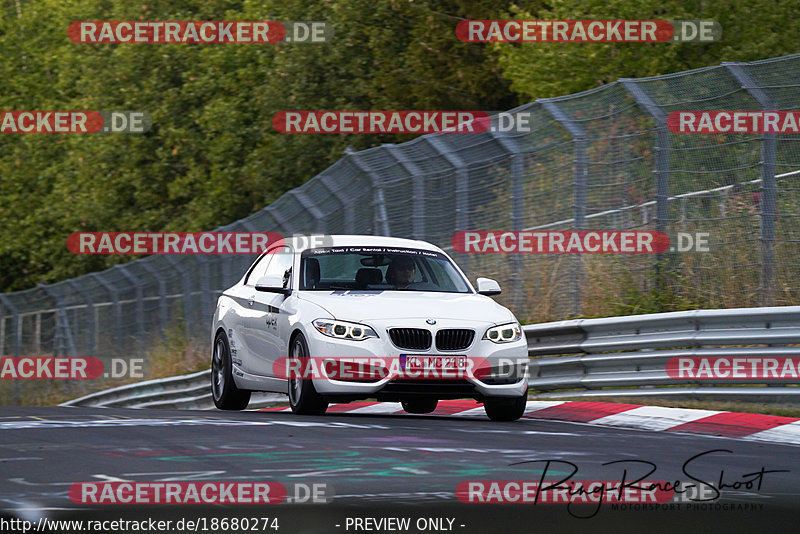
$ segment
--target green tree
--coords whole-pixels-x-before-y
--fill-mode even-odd
[[[0,135],[0,290],[20,289],[98,270],[132,257],[74,256],[65,249],[66,236],[75,231],[194,231],[210,229],[253,213],[332,164],[349,144],[359,149],[404,140],[409,136],[341,135],[282,135],[271,129],[272,116],[285,109],[503,109],[518,104],[487,45],[460,43],[452,30],[461,18],[486,18],[506,5],[498,0],[464,1],[347,0],[309,3],[296,0],[192,0],[133,3],[121,0],[5,0],[0,11],[0,76],[5,82],[0,98],[1,110],[142,110],[154,117],[152,130],[144,135]],[[67,38],[66,27],[75,20],[264,20],[325,20],[334,26],[334,40],[326,44],[225,45],[135,44],[75,44]]]
[[[586,0],[579,3],[565,0],[550,0],[549,7],[538,11],[515,8],[514,19],[629,19],[642,20],[713,19],[721,24],[723,32],[721,41],[710,43],[498,43],[494,45],[500,56],[500,64],[506,77],[512,81],[512,89],[531,98],[552,97],[578,92],[612,82],[619,78],[660,75],[718,64],[722,61],[752,61],[796,52],[799,34],[796,23],[797,5],[792,2],[768,0],[723,0],[711,2],[700,0],[624,0],[616,2],[601,0]]]

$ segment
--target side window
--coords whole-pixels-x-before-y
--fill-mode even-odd
[[[266,272],[261,276],[280,276],[283,280],[283,288],[291,287],[291,273],[294,254],[289,247],[285,247],[283,251],[270,254],[273,258],[272,259],[267,267]],[[257,279],[253,279],[254,284]]]
[[[275,255],[267,253],[262,255],[251,269],[245,281],[245,285],[254,286],[258,279],[264,276],[270,261]]]

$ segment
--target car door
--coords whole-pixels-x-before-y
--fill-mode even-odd
[[[288,327],[288,314],[283,309],[287,297],[283,294],[256,290],[255,285],[260,277],[267,276],[278,276],[283,279],[285,288],[291,288],[292,278],[293,250],[287,246],[283,246],[269,254],[270,258],[265,270],[249,277],[245,286],[250,292],[248,299],[246,317],[243,321],[243,340],[246,345],[249,356],[246,372],[261,376],[274,376],[273,365],[279,356],[284,356],[286,343],[281,333]]]
[[[226,324],[233,363],[240,369],[248,373],[252,372],[252,349],[250,345],[251,340],[249,334],[254,313],[253,308],[255,304],[255,280],[263,276],[273,255],[263,253],[252,265],[245,276],[243,282],[232,287],[225,291],[224,295],[231,308],[226,313]]]

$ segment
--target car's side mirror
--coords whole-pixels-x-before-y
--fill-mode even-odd
[[[255,285],[255,289],[258,291],[265,292],[277,293],[285,295],[289,295],[292,289],[283,287],[283,276],[263,276],[258,279]]]
[[[491,296],[497,295],[501,294],[501,289],[497,281],[487,278],[481,278],[476,279],[477,285],[477,292],[482,295]]]

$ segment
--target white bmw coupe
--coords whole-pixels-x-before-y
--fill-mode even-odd
[[[493,420],[512,421],[523,416],[527,399],[527,344],[519,324],[511,312],[488,297],[501,293],[496,281],[478,277],[476,291],[459,268],[440,248],[422,241],[376,236],[324,236],[321,243],[309,238],[289,238],[266,250],[250,267],[239,282],[221,294],[213,318],[212,395],[218,409],[239,410],[247,407],[252,391],[288,393],[291,409],[298,414],[324,414],[330,402],[347,402],[371,398],[402,403],[404,410],[412,414],[431,413],[440,399],[473,398],[483,403],[487,416]]]

